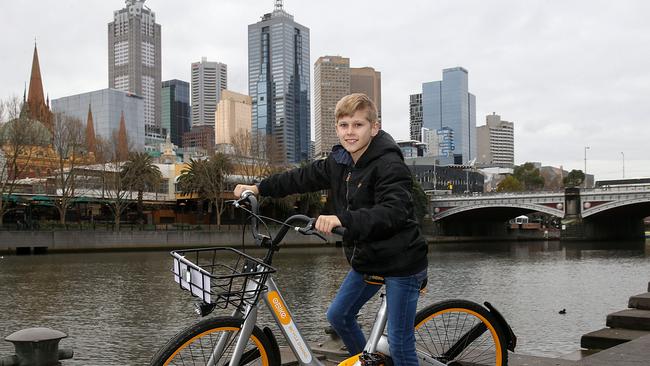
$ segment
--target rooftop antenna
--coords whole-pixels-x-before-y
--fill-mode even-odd
[[[275,0],[274,11],[283,11],[283,0]]]

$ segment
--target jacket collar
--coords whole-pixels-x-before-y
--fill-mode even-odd
[[[331,154],[335,161],[339,164],[345,165],[348,166],[352,166],[353,164],[353,160],[349,152],[344,149],[342,145],[338,144],[334,146],[333,146]]]

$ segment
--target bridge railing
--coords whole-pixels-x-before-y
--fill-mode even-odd
[[[444,200],[455,199],[476,198],[478,199],[483,198],[506,197],[524,197],[529,196],[552,195],[564,195],[564,190],[549,190],[545,191],[532,191],[510,192],[476,192],[456,194],[440,195],[431,195],[429,196],[431,200]]]

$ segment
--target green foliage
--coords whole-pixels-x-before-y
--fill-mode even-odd
[[[427,213],[428,209],[428,198],[426,194],[422,188],[419,182],[413,176],[412,183],[412,194],[415,212],[418,220],[421,225]]]
[[[524,186],[517,178],[512,175],[509,175],[497,185],[497,192],[518,192],[524,190]]]
[[[129,159],[122,165],[121,176],[127,190],[138,191],[137,201],[138,217],[143,224],[143,192],[148,189],[150,191],[157,191],[159,183],[162,179],[162,175],[159,168],[154,164],[152,156],[143,152],[138,152],[129,154]]]
[[[523,189],[529,191],[537,191],[543,189],[544,185],[544,178],[540,174],[539,169],[535,168],[533,163],[528,162],[520,166],[515,167],[513,176],[523,185]]]
[[[585,176],[584,172],[581,170],[574,170],[576,169],[570,171],[567,176],[563,178],[563,182],[566,188],[567,187],[575,187],[579,186],[584,182]]]
[[[227,178],[233,171],[233,166],[229,157],[221,153],[218,153],[205,160],[197,160],[191,159],[188,167],[182,170],[178,182],[178,188],[181,193],[185,195],[189,195],[196,194],[201,198],[216,206],[217,213],[216,217],[218,227],[221,223],[221,215],[225,208],[225,201],[221,194],[226,191]]]

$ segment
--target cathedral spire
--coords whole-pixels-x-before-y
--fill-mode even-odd
[[[89,102],[86,130],[86,141],[88,152],[96,153],[96,144],[94,127],[92,111],[91,110],[91,105]]]
[[[34,49],[33,58],[26,105],[29,117],[42,123],[52,132],[52,114],[46,102],[43,87],[37,48],[35,42]],[[48,99],[47,103],[49,103],[49,95]]]
[[[127,161],[129,152],[128,149],[128,142],[126,129],[125,122],[124,113],[122,110],[118,133],[117,150],[117,155],[118,161]]]
[[[29,85],[28,102],[32,108],[33,111],[37,105],[45,104],[45,99],[43,89],[42,80],[38,55],[36,44],[34,46],[33,58],[30,79]]]

